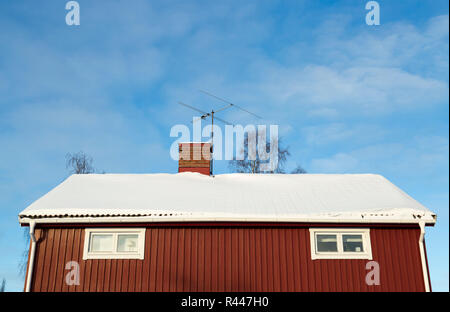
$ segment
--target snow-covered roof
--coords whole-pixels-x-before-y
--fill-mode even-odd
[[[429,224],[435,222],[436,215],[380,175],[366,174],[223,174],[214,177],[188,172],[175,174],[95,174],[73,175],[21,212],[19,216],[20,223],[28,223],[32,218],[41,222],[111,222],[211,221],[322,222],[416,223],[422,220]]]

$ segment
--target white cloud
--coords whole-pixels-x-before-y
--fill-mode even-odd
[[[448,31],[442,30],[442,26],[448,23],[448,15],[432,18],[429,23],[420,28],[406,23],[385,24],[379,32],[371,32],[365,27],[348,34],[345,30],[348,25],[344,22],[334,36],[324,34],[309,42],[293,43],[283,55],[284,59],[269,58],[259,51],[238,44],[231,55],[228,49],[224,51],[217,50],[205,56],[209,61],[203,65],[201,74],[177,84],[168,86],[167,91],[169,102],[175,102],[180,99],[186,99],[192,103],[203,103],[206,99],[195,92],[200,88],[204,88],[229,99],[263,115],[278,123],[289,123],[305,116],[330,119],[353,117],[383,116],[398,112],[414,112],[438,106],[448,102],[448,35]],[[236,54],[244,55],[249,61],[236,72]],[[223,33],[213,28],[204,39],[207,43],[211,37],[220,38]],[[317,55],[317,58],[303,60],[304,55]],[[324,28],[319,27],[317,31],[320,35]],[[234,62],[234,67],[227,66]],[[296,54],[297,49],[303,50]]]
[[[326,108],[321,108],[315,109],[308,111],[307,115],[310,117],[315,118],[334,119],[337,117],[338,117],[338,113],[336,109],[329,108],[325,107]]]
[[[356,167],[360,164],[358,159],[349,154],[343,153],[339,153],[328,158],[324,158],[314,159],[311,161],[310,172],[313,173],[317,172],[330,173],[343,173],[354,172]]]
[[[384,143],[369,145],[359,148],[340,152],[329,157],[315,158],[311,160],[310,172],[333,173],[331,172],[348,173],[382,173],[399,176],[406,178],[421,176],[422,177],[433,177],[433,183],[444,183],[448,184],[448,176],[444,172],[448,172],[449,144],[448,138],[436,136],[432,136],[424,137],[413,137],[409,142],[395,143]]]
[[[369,124],[358,124],[350,126],[343,123],[329,123],[320,125],[310,126],[302,128],[307,144],[314,146],[335,143],[341,143],[350,140],[354,143],[364,144],[378,140],[384,137],[387,131],[381,127]]]
[[[448,83],[434,79],[411,74],[403,70],[395,68],[371,67],[350,67],[340,70],[325,66],[310,65],[304,68],[289,68],[273,67],[266,70],[267,74],[263,75],[264,79],[257,94],[263,94],[279,107],[283,105],[285,109],[289,108],[302,107],[314,113],[322,109],[333,109],[351,115],[361,114],[365,115],[380,114],[401,110],[413,110],[419,108],[427,108],[441,103],[448,100]]]

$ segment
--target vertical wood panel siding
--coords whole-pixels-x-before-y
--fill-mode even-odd
[[[146,233],[145,256],[144,260],[82,260],[84,241],[84,228],[39,228],[35,230],[38,241],[32,285],[32,291],[110,291],[114,292],[127,291],[390,291],[424,291],[423,275],[418,244],[419,228],[371,228],[372,258],[380,264],[380,286],[368,286],[365,282],[367,260],[311,260],[310,251],[309,227],[212,227],[179,226],[177,227],[148,227]],[[80,265],[80,286],[67,286],[65,279],[68,272],[64,266],[69,261],[77,261]]]

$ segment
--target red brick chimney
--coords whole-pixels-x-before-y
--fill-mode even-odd
[[[211,143],[193,143],[189,142],[187,143],[179,143],[179,165],[178,172],[196,172],[207,175],[210,175],[211,171]]]

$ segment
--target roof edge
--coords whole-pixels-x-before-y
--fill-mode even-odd
[[[143,216],[135,217],[131,216],[125,217],[121,216],[111,217],[53,217],[33,218],[25,217],[19,218],[20,225],[28,225],[32,220],[37,223],[46,224],[55,223],[62,224],[81,223],[79,224],[102,223],[152,223],[169,222],[173,223],[182,222],[254,222],[287,223],[332,223],[377,224],[418,224],[423,221],[428,226],[433,226],[436,222],[436,215],[432,215],[419,218],[403,219],[393,217],[385,218],[386,217],[374,218],[334,218],[330,217],[326,218],[321,218],[313,217],[309,218],[301,217],[297,218],[289,217],[290,218],[282,217],[275,218],[253,217],[244,218],[242,217],[203,217],[196,216],[188,217],[153,217]]]

